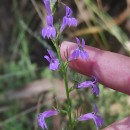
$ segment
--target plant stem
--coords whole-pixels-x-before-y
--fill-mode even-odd
[[[65,88],[66,92],[67,100],[68,110],[68,114],[69,120],[70,130],[73,130],[73,127],[71,113],[71,102],[69,92],[68,80],[67,73],[67,68],[65,67],[60,54],[60,50],[57,42],[55,42],[54,45],[56,49],[60,63],[61,67],[62,74],[64,81]]]
[[[64,81],[66,92],[67,99],[68,107],[68,113],[70,125],[70,130],[73,130],[73,127],[71,115],[71,102],[69,94],[68,81],[67,74],[67,70],[64,71],[64,75],[63,78],[64,76]]]

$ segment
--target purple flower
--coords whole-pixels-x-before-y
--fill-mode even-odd
[[[44,2],[48,15],[51,15],[52,13],[50,6],[50,0],[44,0]]]
[[[97,97],[99,94],[99,87],[97,85],[97,81],[96,77],[93,76],[92,79],[93,77],[94,81],[86,81],[79,84],[78,84],[77,88],[79,89],[84,88],[92,87],[92,91],[91,92],[93,95],[95,92]]]
[[[48,39],[52,37],[55,38],[56,36],[56,30],[54,26],[53,25],[53,17],[54,16],[50,15],[46,17],[47,23],[47,27],[43,28],[42,31],[42,35],[45,39],[46,36]]]
[[[51,50],[49,50],[47,49],[48,52],[49,53],[49,56],[45,55],[44,58],[48,60],[49,63],[51,63],[49,64],[49,68],[50,70],[58,70],[59,66],[60,63],[59,63],[59,60],[55,58]],[[50,57],[49,57],[50,56]]]
[[[60,30],[60,32],[62,32],[68,24],[69,27],[73,25],[74,26],[76,27],[78,23],[76,19],[72,17],[72,11],[67,5],[66,8],[66,16],[63,17],[63,20]]]
[[[85,114],[79,117],[78,120],[79,121],[91,120],[91,118],[94,122],[96,126],[96,129],[98,130],[100,126],[101,127],[103,124],[103,118],[102,120],[101,116],[97,115],[98,110],[96,105],[94,105],[94,112]]]
[[[38,123],[40,127],[44,130],[44,129],[48,129],[45,121],[45,118],[47,118],[58,114],[58,111],[56,110],[50,110],[46,111],[42,113],[41,112],[38,116]]]
[[[83,38],[82,40],[82,44],[81,44],[79,39],[77,38],[76,37],[77,44],[78,42],[78,47],[74,50],[72,54],[70,55],[69,60],[70,61],[74,59],[78,59],[78,58],[80,55],[82,59],[86,58],[86,60],[87,60],[89,56],[88,57],[88,53],[84,50],[85,44],[85,42]]]

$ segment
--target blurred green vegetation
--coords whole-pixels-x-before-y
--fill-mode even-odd
[[[1,48],[0,73],[0,103],[1,101],[0,110],[0,129],[5,130],[9,129],[12,130],[21,130],[25,129],[28,130],[33,129],[37,130],[36,116],[38,108],[37,106],[39,99],[42,95],[37,95],[34,101],[29,101],[24,103],[24,100],[20,99],[10,100],[6,98],[6,92],[13,90],[19,90],[25,87],[29,83],[36,80],[46,78],[51,79],[55,77],[60,77],[57,73],[53,73],[47,69],[46,70],[47,62],[43,61],[43,55],[46,54],[46,48],[52,49],[55,51],[53,46],[51,45],[51,41],[42,39],[40,31],[45,21],[45,16],[44,7],[41,0],[36,1],[32,0],[32,2],[27,0],[19,1],[13,0],[5,4],[9,5],[11,13],[11,17],[9,13],[7,16],[13,20],[13,24],[8,25],[8,32],[10,37],[6,39],[6,35],[3,30],[3,37],[5,41],[4,45]],[[62,1],[71,6],[75,10],[74,14],[77,18],[82,13],[90,13],[91,17],[88,21],[84,21],[83,17],[79,17],[82,19],[78,28],[70,30],[70,33],[66,31],[64,34],[65,39],[69,40],[75,38],[70,34],[74,31],[74,35],[83,36],[90,45],[106,50],[112,51],[117,53],[123,50],[123,54],[129,55],[130,49],[126,44],[129,40],[128,33],[122,26],[124,27],[125,25],[120,26],[114,22],[113,18],[109,14],[104,8],[101,10],[96,0],[85,0],[81,1],[75,0],[70,2]],[[92,110],[90,102],[92,102],[96,99],[100,112],[105,121],[104,127],[115,121],[124,117],[130,114],[130,110],[129,97],[119,92],[105,88],[100,84],[100,88],[101,92],[97,100],[97,98],[90,96],[88,96],[90,92],[86,93],[81,91],[79,95],[84,97],[82,101],[78,99],[77,101],[73,103],[74,107],[81,106],[91,112]],[[91,130],[95,128],[92,121],[79,123],[77,128],[74,129],[77,130],[79,128],[83,130],[87,128]],[[41,111],[51,106],[51,104],[47,104],[47,105],[43,103],[39,109]],[[77,7],[79,2],[84,5],[86,9],[82,10],[81,6]],[[51,124],[52,120],[50,118],[47,122]],[[37,8],[41,12],[40,14],[36,12]],[[8,6],[5,6],[5,13],[7,8]]]

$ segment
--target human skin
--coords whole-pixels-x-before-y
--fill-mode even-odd
[[[69,66],[69,67],[78,72],[87,76],[96,76],[99,82],[105,86],[107,87],[124,93],[130,95],[130,57],[125,56],[115,53],[98,49],[93,47],[87,46],[85,46],[84,50],[88,52],[89,56],[89,58],[88,60],[79,58],[75,60],[70,61]],[[130,130],[130,117],[125,118],[125,119],[118,121],[103,130]],[[69,57],[76,48],[77,48],[77,44],[70,42],[64,41],[61,45],[60,50],[62,59],[65,60],[67,59],[65,58],[67,54],[67,52]]]

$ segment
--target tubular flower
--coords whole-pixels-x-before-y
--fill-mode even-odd
[[[95,92],[97,97],[99,94],[99,87],[97,85],[97,81],[96,77],[93,76],[93,80],[95,81],[86,81],[79,84],[78,84],[77,88],[79,89],[84,88],[92,87],[92,91],[91,92],[93,95]]]
[[[52,13],[50,6],[50,0],[45,0],[42,2],[44,2],[46,10],[48,14],[49,15],[53,14]]]
[[[43,28],[42,31],[42,35],[45,39],[46,36],[48,39],[52,37],[52,38],[56,38],[56,30],[54,26],[53,25],[53,17],[54,16],[50,15],[46,17],[47,23],[47,27]]]
[[[72,11],[67,5],[66,7],[66,16],[63,17],[63,21],[61,25],[60,32],[62,32],[68,24],[69,28],[71,26],[75,26],[76,27],[78,23],[76,19],[72,17]]]
[[[103,124],[103,118],[102,120],[101,116],[97,115],[98,111],[97,107],[98,106],[94,105],[94,112],[85,114],[79,117],[78,120],[79,121],[91,120],[91,118],[94,122],[96,126],[96,130],[98,130],[100,126],[101,127]]]
[[[82,44],[81,44],[79,39],[77,37],[76,40],[78,44],[78,46],[73,52],[70,56],[69,59],[69,61],[76,59],[78,59],[78,58],[80,55],[82,59],[86,58],[86,60],[87,60],[89,56],[88,57],[88,53],[84,50],[85,44],[85,42],[83,38],[82,40]]]
[[[49,56],[45,55],[44,57],[47,61],[48,59],[48,61],[50,64],[49,65],[49,69],[52,70],[58,70],[59,66],[59,64],[60,64],[58,59],[55,58],[52,52],[52,51],[47,49],[47,50],[49,54]]]
[[[46,126],[45,118],[47,118],[58,114],[58,111],[56,110],[49,110],[47,111],[46,111],[42,113],[41,112],[38,116],[38,123],[40,127],[44,130],[44,129],[48,129],[47,124]]]

